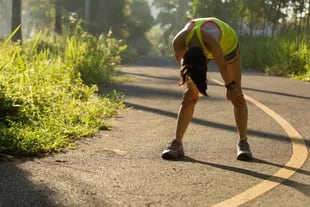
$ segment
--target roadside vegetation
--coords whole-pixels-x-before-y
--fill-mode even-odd
[[[106,121],[124,107],[122,94],[108,87],[113,81],[123,79],[116,74],[121,64],[134,62],[142,56],[172,56],[171,39],[191,18],[210,16],[218,17],[231,25],[239,35],[242,59],[244,67],[262,70],[270,74],[286,76],[301,80],[310,81],[310,4],[308,0],[268,0],[246,1],[242,0],[226,1],[202,0],[123,0],[117,1],[101,0],[83,1],[40,0],[0,1],[0,39],[0,153],[20,155],[32,155],[49,152],[56,152],[65,147],[74,145],[76,139],[83,136],[91,136],[99,129],[107,129],[111,126]],[[7,25],[12,25],[7,32]]]
[[[119,45],[117,40],[107,36],[94,37],[85,32],[81,31],[70,36],[48,36],[38,34],[35,39],[29,42],[24,42],[23,47],[18,43],[10,43],[10,38],[0,43],[0,153],[19,155],[34,155],[39,153],[54,152],[58,151],[62,148],[74,145],[74,141],[81,136],[89,136],[101,129],[108,129],[109,125],[106,119],[116,114],[118,110],[123,108],[122,95],[114,91],[102,94],[98,89],[102,84],[111,82],[120,63],[120,54],[126,47]]]
[[[240,42],[242,61],[245,67],[253,68],[262,70],[269,74],[285,76],[292,78],[306,81],[310,81],[310,37],[305,35],[284,35],[276,37],[241,37]]]

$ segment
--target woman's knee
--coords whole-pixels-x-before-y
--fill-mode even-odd
[[[182,102],[183,107],[184,106],[191,105],[195,105],[198,101],[200,97],[199,94],[200,93],[196,90],[194,90],[189,88],[184,92]]]

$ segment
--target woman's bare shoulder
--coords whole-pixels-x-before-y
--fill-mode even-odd
[[[186,24],[175,36],[173,40],[174,44],[175,42],[178,43],[185,43],[185,40],[187,36],[193,28],[194,25],[189,22],[189,23]]]

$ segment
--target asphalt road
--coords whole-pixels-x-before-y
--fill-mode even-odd
[[[221,81],[220,75],[214,66],[209,69],[209,79],[208,98],[203,97],[197,104],[193,119],[184,137],[185,158],[174,161],[161,160],[161,153],[174,136],[177,113],[184,88],[178,87],[177,66],[173,59],[151,58],[145,58],[137,64],[122,68],[122,75],[128,76],[131,80],[114,86],[125,94],[125,102],[129,107],[110,121],[113,126],[112,131],[101,131],[94,137],[81,139],[77,148],[68,150],[62,153],[42,158],[24,159],[14,159],[0,163],[0,207],[13,206],[196,206],[213,206],[233,198],[233,203],[223,205],[232,206],[241,201],[242,206],[264,206],[273,207],[310,206],[310,162],[303,150],[309,150],[310,142],[310,94],[310,84],[282,77],[270,76],[251,70],[243,70],[243,86],[245,94],[272,110],[293,127],[300,134],[301,140],[289,134],[271,115],[261,110],[258,106],[248,102],[249,114],[248,133],[249,139],[255,159],[251,162],[243,162],[235,160],[237,136],[231,104],[225,98],[225,89],[215,81]],[[254,188],[254,193],[247,193],[250,188],[271,184],[275,186],[265,192],[260,188]],[[300,168],[295,166],[296,160],[303,160]],[[245,195],[249,199],[243,200],[237,195]]]

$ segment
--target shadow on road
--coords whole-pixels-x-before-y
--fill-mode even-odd
[[[205,161],[197,160],[193,158],[186,156],[185,157],[176,159],[175,161],[188,162],[211,166],[212,167],[221,169],[234,172],[243,174],[258,178],[260,179],[267,180],[267,179],[274,182],[280,183],[287,186],[295,189],[299,191],[308,196],[310,196],[310,185],[298,182],[288,179],[284,179],[280,177],[275,176],[262,173],[253,171],[246,169],[230,166]],[[291,168],[280,164],[276,164],[266,161],[255,158],[254,158],[253,162],[265,164],[268,164],[282,168],[293,170],[303,174],[309,175],[310,172],[305,170],[301,171],[298,169]]]
[[[119,75],[121,76],[125,75],[124,76],[130,75],[131,76],[137,76],[149,78],[156,79],[165,80],[177,82],[178,80],[177,72],[176,75],[170,77],[164,76],[166,77],[161,76],[157,76],[153,75],[145,74],[140,73],[128,72],[121,71],[120,73],[119,71]]]
[[[151,67],[159,67],[163,69],[168,68],[175,68],[176,70],[176,74],[175,78],[171,77],[172,78],[156,77],[156,76],[153,78],[158,78],[175,81],[178,77],[176,76],[178,75],[177,71],[179,66],[178,65],[174,57],[143,57],[135,64],[131,66],[137,66],[142,67],[140,66]],[[284,96],[301,99],[310,100],[310,96],[303,96],[281,92],[272,91],[253,88],[243,87],[244,90],[251,91],[259,92],[263,93],[279,95]],[[210,63],[212,64],[209,67],[209,72],[218,72],[218,71],[214,63]],[[248,73],[252,73],[253,71],[244,69],[243,73],[245,74]],[[142,74],[134,73],[129,75],[135,75],[142,76]],[[149,76],[147,76],[151,78],[153,77]],[[258,72],[259,71],[254,71],[256,72]],[[219,84],[214,84],[217,85]]]
[[[124,93],[128,97],[146,97],[150,96],[155,97],[159,97],[176,98],[180,99],[182,96],[182,92],[175,90],[175,91],[163,89],[156,89],[149,87],[139,86],[135,86],[123,84],[118,84],[116,88]],[[288,136],[271,133],[260,131],[248,129],[248,134],[250,135],[257,136],[263,138],[269,139],[273,139],[286,142],[291,142],[291,140]],[[130,103],[127,102],[126,104],[136,109],[145,111],[170,117],[177,117],[177,113],[174,113],[160,109],[154,108],[149,107],[138,104]],[[210,127],[217,128],[229,131],[236,131],[235,125],[227,125],[206,120],[198,119],[193,117],[192,122],[194,123]],[[310,97],[306,96],[300,96],[292,94],[263,90],[259,89],[247,88],[243,88],[246,90],[259,91],[257,92],[267,93],[285,96],[302,99],[310,99]],[[171,77],[162,77],[154,75],[143,74],[132,72],[123,72],[126,74],[136,76],[140,76],[155,79],[160,79],[164,80],[173,81],[172,80],[176,82],[176,89],[177,87],[177,78]],[[304,141],[308,147],[310,145],[310,140],[306,139],[303,140],[297,139],[293,141],[300,143]],[[218,84],[211,81],[209,81],[209,85],[223,87]],[[214,99],[208,99],[211,101]]]
[[[301,99],[310,100],[310,97],[308,96],[301,96],[293,94],[291,94],[280,92],[270,91],[258,89],[243,87],[244,90],[246,91],[246,90],[248,91],[252,91],[264,93],[273,94],[278,95],[285,96],[293,98],[297,98]]]
[[[13,206],[21,206],[38,207],[43,206],[47,207],[58,206],[49,197],[53,197],[54,193],[44,185],[37,185],[33,183],[27,179],[28,173],[22,170],[17,167],[18,161],[11,161],[1,162],[0,160],[0,207]]]
[[[285,142],[290,142],[292,141],[290,140],[295,138],[291,138],[291,139],[287,136],[282,135],[273,133],[269,133],[255,130],[248,129],[248,135],[250,135],[266,139],[272,139]],[[235,132],[237,128],[233,125],[228,125],[211,121],[202,119],[192,118],[192,123],[198,124],[204,126],[206,126],[223,130],[231,131]],[[124,103],[128,105],[128,106],[138,110],[142,110],[148,112],[156,114],[158,114],[169,117],[173,117],[175,118],[177,117],[177,113],[175,113],[155,108],[153,108],[137,104],[126,102]],[[298,139],[294,140],[299,143],[303,141],[299,139]],[[308,145],[310,144],[308,140],[304,140]]]
[[[309,176],[310,176],[310,171],[305,170],[301,169],[299,169],[292,167],[288,166],[284,166],[280,164],[270,162],[265,160],[261,160],[261,159],[256,158],[251,161],[256,163],[263,164],[264,164],[278,167],[287,169],[291,170],[296,171],[299,173]]]
[[[263,93],[269,94],[273,94],[276,95],[285,96],[293,98],[297,98],[301,99],[310,100],[310,96],[301,96],[299,95],[286,93],[273,91],[259,89],[255,88],[243,87],[241,88],[245,91],[251,91]],[[216,83],[212,84],[219,87],[224,87],[221,85]],[[208,83],[209,85],[211,84],[209,83]]]
[[[136,63],[128,65],[126,66],[137,66],[142,67],[140,66],[157,67],[165,68],[169,67],[169,68],[173,67],[177,68],[178,66],[178,64],[175,58],[173,57],[169,57],[151,56],[144,56],[146,57],[141,57]]]

